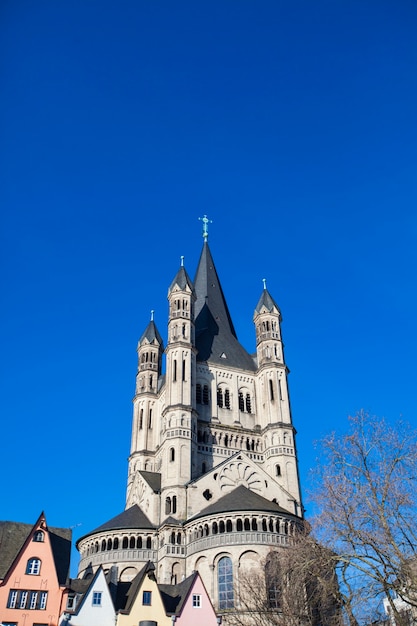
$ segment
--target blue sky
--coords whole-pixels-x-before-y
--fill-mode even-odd
[[[202,245],[200,215],[211,217],[210,246],[240,341],[251,353],[256,348],[252,318],[266,276],[269,291],[281,307],[294,422],[297,429],[301,477],[304,487],[316,455],[313,442],[331,430],[345,428],[347,416],[362,408],[393,421],[401,417],[417,426],[416,370],[417,152],[417,4],[412,1],[359,0],[176,2],[166,1],[4,0],[0,9],[0,116],[2,312],[1,337],[2,456],[4,475],[0,489],[0,518],[33,523],[43,509],[51,526],[73,526],[76,539],[123,510],[136,364],[136,345],[153,309],[160,333],[166,337],[168,287],[184,254],[187,272],[193,277]]]

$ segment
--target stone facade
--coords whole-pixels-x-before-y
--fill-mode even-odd
[[[164,584],[179,582],[197,570],[218,612],[238,605],[238,577],[243,568],[259,564],[272,548],[289,546],[295,526],[302,524],[303,510],[299,484],[295,432],[292,422],[281,328],[281,313],[265,285],[253,316],[257,347],[255,356],[248,354],[237,338],[205,234],[203,247],[194,282],[190,279],[182,263],[168,290],[169,313],[166,349],[153,318],[138,343],[138,361],[125,511],[79,540],[77,545],[81,555],[79,576],[92,575],[101,564],[105,570],[117,565],[120,580],[130,581],[149,559],[155,564],[158,582]]]

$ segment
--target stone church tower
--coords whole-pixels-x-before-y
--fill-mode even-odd
[[[168,289],[169,314],[166,347],[152,317],[138,344],[138,361],[125,511],[79,540],[77,546],[80,552],[79,577],[90,575],[101,565],[107,570],[116,565],[119,581],[130,581],[148,559],[155,563],[159,583],[176,583],[198,569],[218,613],[239,605],[238,582],[240,572],[257,564],[266,557],[271,548],[286,547],[295,527],[303,518],[294,430],[292,422],[281,328],[281,312],[265,285],[254,311],[256,354],[250,355],[238,340],[208,243],[207,220],[203,217],[203,246],[194,281],[190,278],[182,262]],[[165,357],[165,372],[162,367],[163,353]]]

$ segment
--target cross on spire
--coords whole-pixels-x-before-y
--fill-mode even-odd
[[[203,230],[202,234],[204,241],[207,241],[208,239],[208,224],[213,222],[211,221],[213,220],[208,219],[206,214],[201,218],[200,216],[198,219],[203,222]]]
[[[266,286],[266,278],[264,278],[262,279],[263,283],[263,287],[265,291],[267,287]]]

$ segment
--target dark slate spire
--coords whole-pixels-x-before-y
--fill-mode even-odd
[[[147,327],[141,337],[140,336],[139,345],[141,345],[145,339],[151,344],[156,343],[163,347],[163,341],[159,332],[152,318]]]
[[[259,314],[264,306],[267,310],[270,314],[275,309],[278,314],[280,314],[280,310],[278,306],[268,291],[266,287],[266,281],[267,280],[263,279],[264,284],[264,288],[254,312]]]
[[[187,285],[192,292],[194,289],[192,282],[189,276],[184,267],[183,262],[184,257],[181,257],[181,265],[178,271],[169,288],[169,294],[177,284],[181,290],[185,290]]]
[[[209,361],[253,371],[256,369],[253,359],[239,343],[216,270],[207,241],[205,239],[194,282],[194,287],[196,296],[195,311],[196,346],[198,351],[197,361]]]

